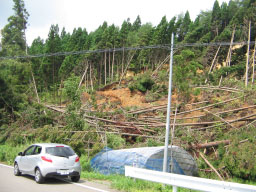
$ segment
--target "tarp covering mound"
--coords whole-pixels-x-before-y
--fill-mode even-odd
[[[104,149],[94,157],[91,161],[91,166],[94,170],[106,175],[111,174],[125,174],[124,167],[126,165],[153,170],[162,171],[163,167],[164,147],[144,147],[142,148],[136,148],[117,150],[112,150],[109,148]],[[167,160],[169,165],[166,171],[174,173],[193,176],[197,175],[198,170],[196,163],[194,159],[188,152],[181,148],[177,146],[169,146],[168,151],[168,156]],[[171,161],[171,151],[172,149],[173,164],[173,168]]]

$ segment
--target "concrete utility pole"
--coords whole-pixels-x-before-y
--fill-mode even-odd
[[[163,168],[163,172],[167,172],[167,163],[168,152],[169,136],[170,122],[171,104],[172,86],[172,72],[173,54],[174,36],[173,32],[172,34],[171,48],[170,63],[169,80],[168,100],[167,110],[166,125],[165,145],[164,152]]]

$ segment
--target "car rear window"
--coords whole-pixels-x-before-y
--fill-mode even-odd
[[[75,155],[75,152],[69,147],[47,147],[46,149],[46,153],[50,154],[51,155],[63,157],[66,157]]]

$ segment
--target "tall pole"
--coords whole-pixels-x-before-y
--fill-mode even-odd
[[[174,36],[173,32],[172,35],[171,48],[170,63],[169,80],[168,100],[167,112],[166,123],[166,129],[165,142],[164,155],[163,168],[163,172],[167,172],[167,164],[168,150],[169,138],[170,120],[171,104],[172,86],[172,72],[173,54]]]

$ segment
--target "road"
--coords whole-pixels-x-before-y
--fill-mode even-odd
[[[65,180],[51,179],[47,179],[45,183],[43,184],[38,184],[34,181],[34,177],[26,175],[18,176],[14,176],[13,172],[13,168],[11,166],[7,166],[3,164],[0,164],[0,191],[3,192],[118,192],[115,190],[111,189],[106,185],[102,183],[97,183],[81,180],[77,183],[73,183],[67,179]]]

